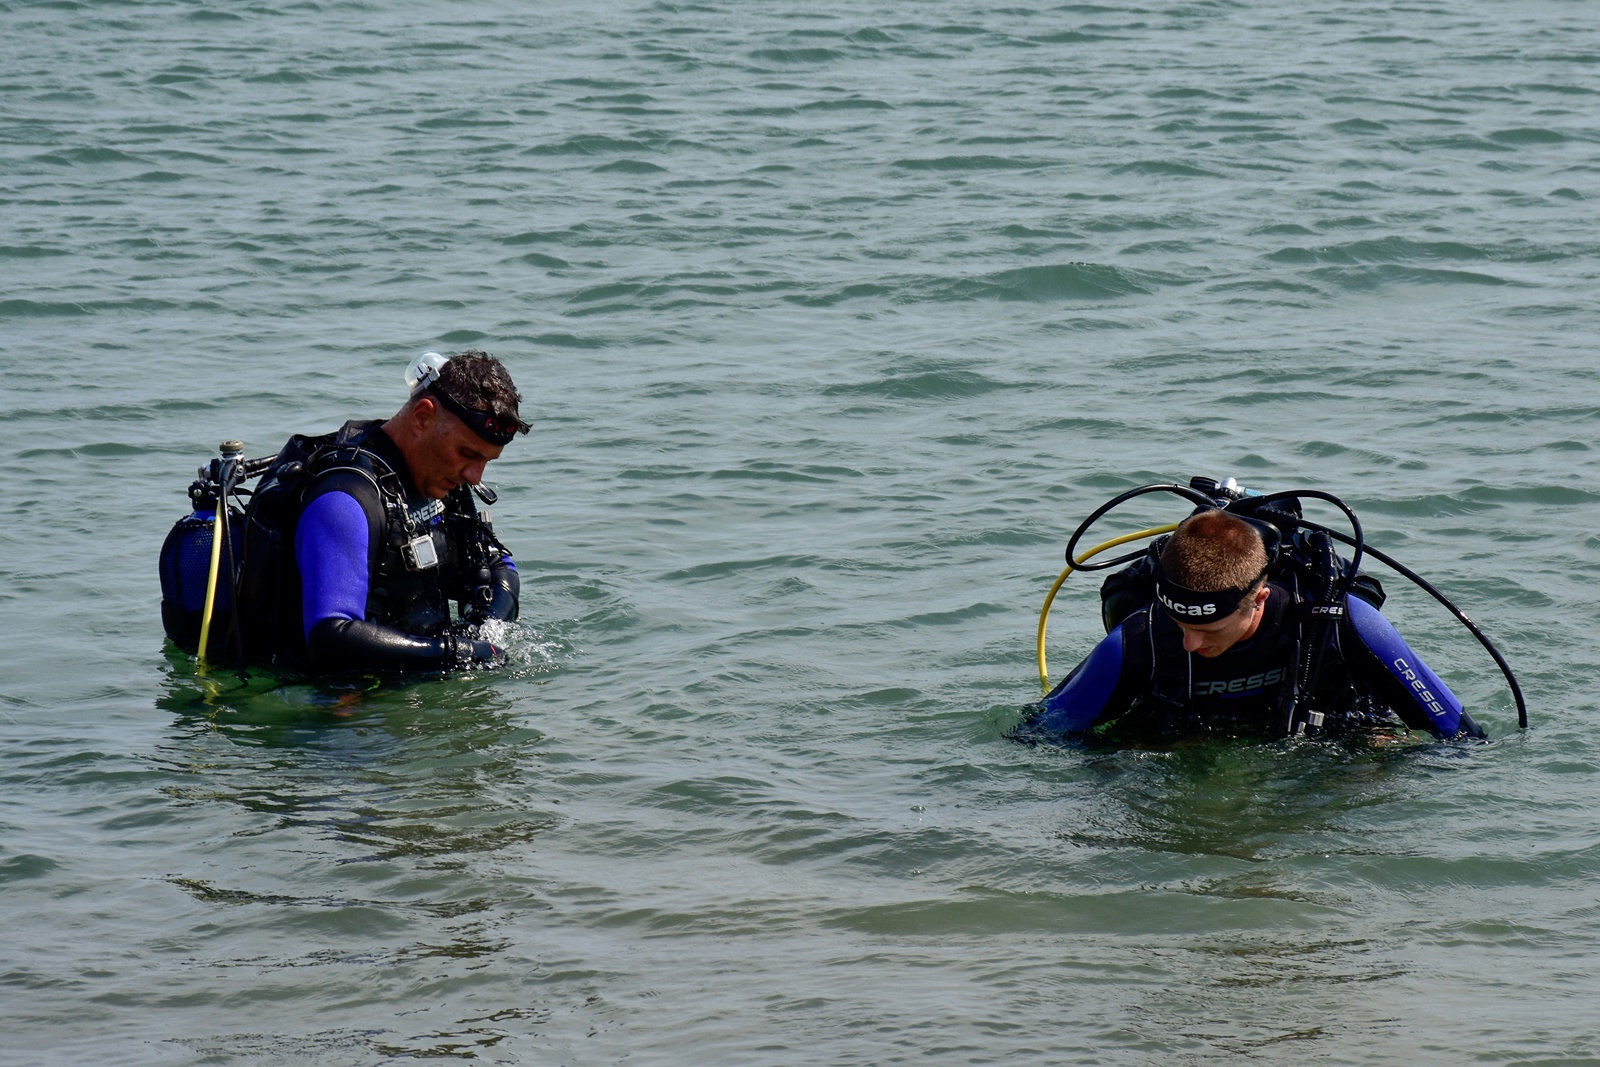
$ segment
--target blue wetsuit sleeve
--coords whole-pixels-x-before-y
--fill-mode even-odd
[[[295,539],[296,558],[302,575],[303,623],[309,659],[315,668],[330,670],[437,670],[503,662],[504,652],[486,640],[448,633],[434,638],[412,635],[365,619],[374,555],[372,551],[373,518],[355,497],[337,489],[314,497],[303,512]]]
[[[365,619],[370,577],[370,522],[360,502],[345,492],[328,492],[313,499],[303,513],[295,538],[296,557],[302,579],[302,624],[307,639],[318,622],[329,618],[353,620]]]
[[[1373,695],[1386,702],[1410,728],[1427,730],[1442,738],[1453,738],[1463,727],[1463,706],[1446,684],[1421,660],[1384,616],[1364,600],[1353,596],[1348,599],[1351,634],[1357,639],[1360,649],[1345,648],[1346,658],[1358,680],[1373,691]]]
[[[1041,702],[1025,724],[1028,734],[1070,735],[1083,733],[1113,710],[1110,706],[1122,673],[1124,662],[1124,628],[1119,626],[1101,640],[1087,658]]]

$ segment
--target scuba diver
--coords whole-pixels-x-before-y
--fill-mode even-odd
[[[527,425],[518,414],[521,397],[501,361],[473,350],[448,359],[433,352],[421,357],[406,374],[411,396],[389,420],[352,420],[335,432],[316,437],[294,436],[274,458],[246,461],[237,442],[224,442],[222,460],[213,460],[190,491],[197,511],[176,526],[162,552],[163,618],[169,637],[204,661],[212,648],[235,663],[259,662],[318,672],[443,670],[501,665],[505,652],[485,637],[484,623],[518,616],[520,584],[515,562],[474,502],[494,503],[494,492],[479,484],[486,468]],[[229,503],[235,492],[250,495],[243,512]],[[210,572],[202,581],[196,562],[209,553]],[[241,485],[258,473],[261,479],[252,493]]]
[[[1068,571],[1103,569],[1136,560],[1104,583],[1101,593],[1106,636],[1079,666],[1039,702],[1010,734],[1023,742],[1076,738],[1103,743],[1163,743],[1198,734],[1277,737],[1348,736],[1359,730],[1403,727],[1442,739],[1486,737],[1447,685],[1423,662],[1379,611],[1385,596],[1376,579],[1357,570],[1364,553],[1402,572],[1452,609],[1494,656],[1512,685],[1523,727],[1527,720],[1522,697],[1504,661],[1471,622],[1422,579],[1364,543],[1356,515],[1330,494],[1301,490],[1264,496],[1248,494],[1233,482],[1196,478],[1189,486],[1151,485],[1121,495],[1092,514],[1068,542]],[[1198,506],[1179,524],[1115,539],[1079,557],[1076,543],[1095,520],[1128,498],[1157,491],[1176,493]],[[1355,535],[1348,536],[1302,518],[1300,496],[1329,500],[1345,511]],[[1085,562],[1099,550],[1143,536],[1169,532],[1147,548],[1098,565]],[[1355,546],[1354,558],[1346,562],[1332,550],[1333,539]],[[1041,680],[1044,676],[1042,615],[1039,640]]]

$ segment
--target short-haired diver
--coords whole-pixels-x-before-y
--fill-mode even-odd
[[[1025,742],[1074,738],[1105,743],[1163,743],[1198,734],[1274,737],[1337,736],[1400,726],[1440,739],[1486,737],[1451,689],[1427,666],[1379,611],[1385,595],[1377,581],[1357,569],[1364,554],[1374,556],[1414,581],[1453,611],[1494,656],[1511,685],[1523,727],[1527,725],[1522,696],[1504,660],[1475,626],[1425,581],[1378,551],[1365,547],[1356,515],[1330,494],[1308,490],[1249,496],[1232,482],[1196,477],[1189,486],[1151,485],[1122,494],[1091,514],[1068,543],[1068,571],[1105,569],[1137,560],[1108,579],[1101,590],[1106,636],[1072,672],[1032,709],[1011,735]],[[1098,518],[1125,500],[1150,492],[1170,492],[1194,502],[1196,510],[1179,524],[1142,532],[1144,536],[1173,531],[1147,548],[1098,564],[1086,562],[1097,551],[1142,535],[1129,535],[1078,556],[1077,541]],[[1300,496],[1331,501],[1344,511],[1354,532],[1351,537],[1302,518]],[[1349,562],[1333,552],[1333,539],[1355,546]],[[1044,680],[1044,616],[1040,616],[1040,672]]]

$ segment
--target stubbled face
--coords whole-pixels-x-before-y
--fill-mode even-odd
[[[1223,654],[1240,642],[1252,636],[1258,627],[1269,595],[1269,589],[1264,585],[1246,600],[1245,607],[1222,619],[1203,624],[1195,624],[1173,619],[1183,634],[1184,651],[1199,655],[1204,658],[1214,658]]]
[[[442,499],[452,490],[462,484],[476,485],[481,481],[487,464],[502,455],[503,446],[493,445],[480,438],[455,416],[436,407],[423,429],[421,444],[407,459],[416,488],[423,496],[433,499]]]

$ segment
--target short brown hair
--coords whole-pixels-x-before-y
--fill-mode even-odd
[[[1160,570],[1171,581],[1199,592],[1212,592],[1234,589],[1253,590],[1263,577],[1269,561],[1260,533],[1247,522],[1224,511],[1213,509],[1200,512],[1185,519],[1169,538],[1160,556]]]

